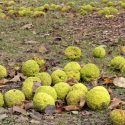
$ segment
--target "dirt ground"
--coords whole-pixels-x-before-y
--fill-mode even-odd
[[[55,69],[59,67],[63,67],[69,60],[64,56],[63,52],[66,47],[70,45],[75,45],[81,48],[83,54],[82,58],[77,61],[82,65],[91,62],[97,64],[102,70],[102,75],[110,77],[116,76],[121,76],[120,72],[115,72],[109,67],[109,63],[113,56],[120,55],[119,47],[125,45],[125,13],[118,14],[116,18],[112,20],[108,20],[103,17],[96,14],[96,13],[84,16],[84,18],[77,13],[69,13],[49,12],[45,17],[35,18],[20,18],[14,19],[0,20],[0,62],[8,68],[12,67],[16,64],[19,64],[26,60],[30,59],[34,56],[42,56],[47,62],[47,71],[51,73]],[[78,112],[64,112],[60,114],[57,114],[49,116],[37,113],[33,110],[29,110],[27,115],[17,114],[18,113],[12,114],[10,113],[9,109],[4,108],[0,108],[0,125],[23,125],[21,124],[27,125],[32,124],[32,125],[36,124],[43,125],[69,125],[67,124],[74,125],[113,125],[109,119],[109,110],[97,111],[92,111],[86,107],[82,111]],[[93,48],[100,45],[105,46],[107,53],[105,59],[97,59],[93,58],[92,53]],[[119,88],[112,85],[110,86],[104,86],[113,90],[113,97],[119,98],[125,101],[125,89]],[[22,82],[18,83],[14,83],[0,87],[0,90],[3,92],[13,88],[21,88]],[[101,80],[97,83],[100,85],[103,85]],[[36,118],[35,115],[40,117]],[[88,83],[84,83],[88,86]]]

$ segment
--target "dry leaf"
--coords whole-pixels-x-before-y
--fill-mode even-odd
[[[107,77],[103,79],[104,81],[103,85],[104,84],[112,84],[113,82],[113,78]]]
[[[20,28],[23,29],[30,29],[34,26],[33,25],[32,23],[28,24],[27,24]]]
[[[20,74],[15,75],[17,76],[13,76],[15,77],[8,81],[11,82],[17,82],[21,81],[20,78]]]
[[[114,97],[111,101],[111,103],[109,107],[110,110],[111,108],[111,110],[121,106],[121,105],[125,105],[125,102],[120,100],[121,99],[115,98]]]
[[[13,114],[15,112],[16,112],[20,113],[24,115],[28,115],[27,114],[26,110],[25,110],[18,106],[13,106],[12,109]]]
[[[40,121],[38,121],[33,119],[29,122],[33,124],[38,124],[36,125],[40,124]]]
[[[71,86],[73,86],[73,85],[78,83],[78,81],[76,79],[72,78],[69,79],[65,82],[67,83]]]
[[[5,84],[8,83],[9,80],[5,79],[1,79],[3,80],[0,80],[0,86]]]
[[[41,86],[41,84],[42,83],[38,82],[35,81],[32,88],[33,92],[34,93],[35,93],[37,88]]]
[[[62,107],[66,110],[64,111],[71,111],[80,110],[81,109],[80,106],[72,105],[68,105],[70,106],[66,106]]]
[[[45,112],[47,115],[51,115],[54,114],[56,109],[55,106],[51,105],[48,105],[45,110]]]
[[[31,40],[30,41],[26,41],[25,44],[37,44],[39,42]]]
[[[85,99],[86,98],[82,97],[80,99],[80,105],[79,103],[80,108],[84,107],[85,103]]]
[[[41,53],[45,53],[48,52],[47,48],[43,45],[41,46],[40,47],[38,51]]]
[[[113,84],[116,86],[125,88],[125,78],[123,77],[118,77],[113,80]]]

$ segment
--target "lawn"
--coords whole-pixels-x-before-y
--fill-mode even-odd
[[[117,55],[121,55],[120,48],[121,46],[125,46],[125,15],[124,10],[117,14],[114,19],[107,19],[103,16],[98,15],[96,12],[91,13],[84,16],[81,15],[76,11],[81,4],[88,2],[89,4],[88,0],[76,0],[76,10],[70,11],[71,12],[48,11],[45,16],[37,17],[15,17],[4,19],[0,19],[0,63],[7,67],[8,71],[11,71],[12,67],[19,65],[23,62],[34,57],[41,57],[45,59],[47,63],[46,64],[47,71],[50,73],[56,69],[63,68],[65,64],[72,60],[65,58],[64,51],[68,46],[73,45],[81,48],[82,52],[82,57],[76,61],[83,65],[89,63],[95,63],[101,70],[101,76],[97,84],[102,86],[104,82],[104,77],[108,78],[112,78],[118,76],[122,76],[121,72],[112,70],[109,64],[111,59]],[[67,124],[76,125],[113,125],[109,118],[109,111],[111,110],[106,109],[97,111],[93,111],[85,107],[81,111],[77,112],[63,112],[60,114],[55,114],[50,116],[38,113],[34,110],[28,110],[28,115],[23,115],[19,113],[12,113],[9,109],[5,108],[0,108],[0,125],[27,125],[31,124],[46,125],[69,125]],[[18,3],[18,1],[16,6],[37,6],[42,5],[47,3],[49,4],[53,3],[60,4],[66,4],[70,0],[33,0],[25,1],[21,0],[22,2]],[[107,89],[112,91],[112,98],[118,98],[125,101],[125,88],[116,87],[112,84],[110,85],[104,85]],[[96,46],[101,46],[105,47],[106,51],[106,57],[102,59],[94,58],[92,54],[93,50]],[[0,86],[0,90],[3,92],[13,88],[20,88],[22,86],[22,82],[15,82]],[[85,82],[85,86],[92,87],[91,83]],[[122,108],[125,109],[124,105]],[[94,2],[97,0],[93,0]]]

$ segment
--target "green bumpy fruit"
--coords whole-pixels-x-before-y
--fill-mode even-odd
[[[4,104],[4,98],[2,93],[0,93],[0,106],[1,108]]]
[[[76,70],[69,70],[71,71],[66,71],[66,76],[67,74],[68,79],[74,79],[78,81],[80,80],[80,72]]]
[[[78,82],[80,79],[80,69],[81,69],[80,65],[76,62],[70,62],[66,64],[64,68],[64,70],[66,73],[68,77],[68,79],[72,79],[72,78],[77,80]]]
[[[35,75],[35,77],[37,77],[41,80],[41,84],[44,86],[50,86],[52,82],[52,79],[50,75],[48,75],[50,74],[46,72],[42,72]]]
[[[55,101],[57,98],[57,94],[54,88],[50,86],[41,86],[36,89],[36,94],[40,92],[46,93],[54,98]]]
[[[115,69],[120,69],[124,66],[125,62],[125,58],[121,56],[117,56],[115,57],[111,60],[110,65]]]
[[[33,99],[33,103],[34,107],[35,108],[39,111],[40,111],[44,110],[47,106],[51,105],[55,106],[55,101],[52,96],[49,95],[45,93],[40,92],[36,94],[35,95]]]
[[[0,66],[0,79],[1,79],[7,76],[7,71],[5,67],[1,65]]]
[[[36,61],[32,60],[27,60],[29,61],[24,62],[22,66],[22,70],[23,74],[29,77],[30,76],[34,76],[34,74],[38,73],[40,69],[39,70],[39,66]]]
[[[87,64],[82,67],[80,73],[81,71],[81,78],[84,80],[90,82],[88,81],[92,81],[98,78],[99,78],[100,74],[100,70],[99,69],[95,64],[90,63],[88,64]]]
[[[43,59],[39,57],[34,57],[33,60],[35,60],[39,66],[41,70],[42,69],[46,66],[45,65],[46,61]]]
[[[64,52],[66,57],[70,59],[77,59],[81,57],[81,49],[75,46],[70,46],[66,48]]]
[[[88,4],[86,5],[81,6],[81,12],[84,11],[88,12],[92,12],[94,9],[94,7],[92,5]]]
[[[77,70],[80,71],[81,67],[79,64],[80,63],[74,62],[70,62],[66,64],[64,68],[65,73],[67,71],[73,70]]]
[[[125,110],[118,109],[114,109],[116,110],[111,111],[110,116],[110,118],[113,123],[113,125],[124,125],[125,123]]]
[[[60,99],[64,100],[66,96],[70,90],[70,88],[69,84],[62,82],[59,83],[54,85],[54,87],[57,93],[57,98]]]
[[[105,57],[106,53],[105,49],[102,47],[96,47],[93,52],[93,56],[98,58],[102,58]]]
[[[41,80],[39,78],[35,77],[30,77],[26,79],[23,83],[22,90],[25,95],[26,98],[28,99],[32,99],[33,95],[33,85],[34,87],[35,83],[40,82],[41,84]],[[38,87],[39,87],[39,86],[38,85]]]
[[[54,85],[60,82],[65,82],[67,80],[67,76],[65,72],[61,70],[57,69],[59,70],[55,70],[51,75],[52,81]]]
[[[80,90],[73,90],[69,92],[66,98],[67,104],[70,105],[79,105],[81,99],[85,97],[85,92]]]
[[[107,108],[110,102],[110,96],[108,92],[104,87],[100,86],[97,86],[95,87],[86,93],[85,100],[86,98],[86,102],[89,108],[93,109],[91,110],[96,110],[100,109]]]
[[[82,91],[86,93],[88,90],[88,89],[84,84],[80,83],[77,83],[73,85],[70,89],[70,91],[77,90],[78,90]]]
[[[12,89],[12,90],[7,91],[4,96],[5,102],[5,104],[9,107],[11,107],[15,105],[20,103],[25,100],[25,96],[22,91],[16,89]]]

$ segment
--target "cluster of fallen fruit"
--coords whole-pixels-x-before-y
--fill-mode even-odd
[[[88,4],[84,3],[80,6],[77,6],[76,2],[69,2],[65,4],[59,4],[61,5],[55,4],[46,4],[34,7],[33,6],[29,7],[25,6],[16,6],[19,4],[15,2],[17,1],[15,0],[2,0],[0,7],[0,18],[18,17],[25,17],[23,16],[31,17],[35,17],[44,16],[49,11],[69,12],[77,12],[84,16],[85,15],[95,12],[100,15],[104,15],[107,19],[111,19],[115,17],[120,11],[118,10],[122,10],[121,11],[125,9],[125,2],[121,0],[122,1],[111,2],[113,1],[107,0],[102,0],[102,2],[92,2]]]
[[[22,73],[27,77],[23,83],[22,84],[22,89],[20,90],[16,89],[12,89],[3,94],[1,92],[0,95],[0,107],[4,106],[11,107],[22,102],[26,100],[33,100],[33,104],[34,108],[38,111],[43,111],[49,106],[55,106],[55,103],[57,99],[62,100],[68,105],[72,105],[84,107],[80,103],[84,100],[88,107],[93,110],[100,110],[108,107],[110,103],[111,100],[110,95],[108,91],[105,87],[101,86],[96,86],[91,89],[88,89],[83,83],[79,83],[83,81],[90,82],[99,78],[100,76],[100,70],[97,65],[90,63],[87,64],[82,67],[76,61],[72,61],[68,63],[65,65],[63,71],[62,69],[58,69],[54,71],[53,71],[51,75],[49,73],[45,72],[40,72],[40,68],[41,70],[45,65],[45,60],[38,58],[34,58],[34,60],[29,60],[23,63],[22,66]],[[112,111],[111,110],[110,116],[111,120],[115,123],[113,124],[124,125],[125,123],[125,111],[120,109],[116,109]],[[73,46],[69,46],[69,47],[65,49],[65,56],[70,59],[77,59],[81,57],[82,53],[81,49],[77,47]],[[111,66],[116,69],[120,69],[121,67],[123,74],[125,71],[125,59],[121,56],[117,56],[112,59],[110,63]],[[93,56],[97,58],[104,58],[106,54],[106,52],[104,48],[100,46],[96,47],[93,51]],[[1,65],[0,66],[0,79],[1,79],[7,76],[7,71],[5,67]],[[72,84],[68,84],[67,80],[71,80],[73,83],[72,78],[76,82]]]

